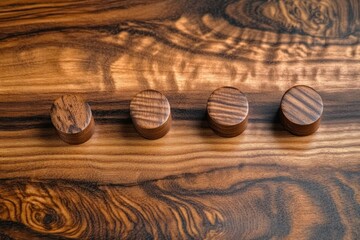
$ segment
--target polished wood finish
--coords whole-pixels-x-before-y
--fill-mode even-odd
[[[8,179],[0,181],[1,198],[0,203],[3,208],[2,219],[6,219],[0,226],[0,234],[18,239],[25,239],[30,236],[40,239],[58,239],[59,234],[62,238],[81,239],[258,239],[262,238],[317,239],[357,239],[359,222],[358,212],[359,174],[354,171],[337,171],[333,169],[315,169],[249,164],[217,169],[193,174],[183,174],[166,178],[143,182],[128,186],[63,180],[38,180]]]
[[[234,137],[240,135],[246,128],[248,120],[249,106],[248,101],[246,97],[241,91],[236,88],[232,87],[221,87],[213,92],[209,98],[207,106],[207,113],[210,127],[219,135],[223,137]]]
[[[295,86],[288,90],[284,95],[281,101],[280,110],[280,115],[281,121],[283,125],[287,130],[296,135],[303,136],[312,134],[317,131],[320,125],[321,117],[323,113],[324,108],[322,99],[320,95],[312,88],[308,86],[303,86]]]
[[[90,106],[80,96],[74,95],[64,95],[55,100],[51,108],[50,114],[52,123],[56,130],[60,138],[64,141],[70,144],[80,144],[85,142],[89,140],[93,134],[95,130],[95,125]]]
[[[0,238],[27,239],[288,239],[358,239],[360,234],[359,224],[360,168],[360,60],[359,1],[349,0],[306,1],[309,9],[290,10],[305,1],[209,0],[205,1],[135,0],[118,1],[36,0],[27,1],[1,0],[0,8]],[[319,91],[325,105],[321,126],[314,135],[295,137],[281,126],[278,110],[282,95],[294,85],[307,85]],[[250,104],[248,127],[239,137],[221,138],[210,129],[206,117],[206,104],[211,93],[221,86],[233,86],[245,93]],[[65,94],[79,94],[90,104],[96,124],[96,130],[91,140],[81,145],[69,145],[60,141],[51,123],[49,111],[54,100]],[[132,124],[129,109],[131,100],[140,90],[154,89],[162,92],[170,101],[173,119],[171,131],[161,139],[150,141],[139,136]],[[321,26],[312,23],[320,13],[326,19]]]
[[[150,139],[158,139],[162,137],[167,134],[170,129],[172,120],[171,113],[171,108],[167,98],[161,93],[157,91],[153,90],[144,90],[136,95],[132,100],[130,104],[130,114],[134,125],[139,134],[145,138]]]

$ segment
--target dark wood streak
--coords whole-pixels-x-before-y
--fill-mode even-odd
[[[51,123],[48,111],[51,106],[54,96],[50,94],[38,95],[38,100],[30,100],[31,96],[29,96],[29,100],[16,101],[17,96],[6,95],[0,103],[0,129],[4,131],[13,131],[36,128],[47,128],[51,127]],[[89,99],[89,103],[92,107],[92,111],[95,119],[98,124],[130,124],[130,111],[129,107],[130,101],[136,93],[130,91],[126,96],[122,93],[93,93],[92,92],[85,94],[87,99]],[[356,122],[360,121],[360,100],[357,97],[360,91],[356,90],[350,91],[328,93],[320,92],[326,107],[323,117],[324,124],[331,124],[351,122]],[[193,91],[185,94],[172,92],[163,92],[169,99],[171,105],[173,118],[177,120],[185,120],[200,121],[204,119],[206,115],[206,104],[211,91]],[[273,92],[271,93],[247,93],[247,96],[251,102],[251,116],[248,121],[260,123],[270,123],[276,120],[281,99],[283,92]],[[180,102],[179,99],[185,99]],[[336,100],[341,99],[341,101]]]
[[[0,226],[16,226],[17,231],[5,231],[5,235],[15,238],[30,229],[37,234],[46,234],[50,237],[64,237],[69,238],[92,239],[169,239],[173,238],[192,239],[230,239],[293,238],[318,239],[355,239],[360,236],[359,228],[360,220],[360,202],[357,197],[360,192],[360,177],[359,172],[322,168],[312,170],[279,166],[256,165],[242,166],[219,169],[200,173],[178,175],[128,186],[114,185],[105,185],[96,183],[56,180],[35,181],[28,179],[2,180],[0,186]]]

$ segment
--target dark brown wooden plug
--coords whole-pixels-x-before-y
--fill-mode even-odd
[[[220,136],[225,137],[234,137],[241,134],[246,128],[248,120],[249,108],[248,101],[246,97],[241,91],[236,88],[232,87],[223,87],[214,91],[209,98],[207,106],[207,112],[209,124],[212,129]]]
[[[323,102],[321,97],[313,88],[306,86],[302,85],[298,85],[291,88],[285,93],[281,101],[280,112],[280,118],[283,125],[288,131],[295,135],[304,136],[309,135],[317,131],[319,127],[323,111]]]
[[[79,96],[75,95],[65,95],[55,100],[51,108],[51,119],[53,124],[56,129],[58,134],[63,141],[70,144],[80,144],[85,142],[90,139],[93,134],[95,129],[95,125],[90,106]]]
[[[157,91],[153,90],[146,90],[137,94],[132,100],[130,104],[130,114],[134,125],[139,134],[145,138],[150,139],[157,139],[162,137],[167,134],[170,129],[172,120],[171,114],[171,110],[170,105],[166,97],[161,93]]]

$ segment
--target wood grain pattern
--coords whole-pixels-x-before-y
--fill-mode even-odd
[[[156,0],[84,1],[62,0],[48,1],[36,0],[26,1],[4,0],[0,2],[0,239],[283,239],[359,239],[360,203],[359,195],[360,149],[360,12],[358,0],[289,1],[285,0],[207,0],[191,1]],[[279,107],[283,93],[294,85],[309,85],[319,92],[325,105],[321,126],[315,134],[299,138],[287,132],[280,124]],[[213,133],[206,120],[206,104],[211,93],[221,86],[233,86],[246,93],[249,103],[249,117],[247,131],[235,138],[221,138]],[[65,94],[78,94],[90,103],[97,126],[92,139],[79,146],[68,145],[59,140],[52,126],[49,111],[54,100]],[[141,90],[156,89],[167,97],[172,108],[173,123],[170,133],[155,142],[141,138],[132,125],[129,107],[131,99]]]
[[[212,171],[178,175],[128,186],[116,185],[105,185],[82,182],[55,180],[37,181],[22,179],[1,181],[2,196],[0,200],[2,221],[22,224],[13,226],[15,230],[8,230],[6,223],[1,227],[7,235],[16,239],[24,233],[31,234],[31,229],[48,237],[60,237],[83,239],[210,239],[268,239],[272,238],[305,239],[357,239],[360,234],[359,228],[360,220],[359,198],[360,188],[359,184],[360,178],[359,172],[349,171],[337,171],[333,169],[304,169],[275,166],[244,166],[240,165],[228,168],[221,168]]]
[[[210,96],[207,105],[207,113],[209,122],[209,126],[219,135],[225,137],[234,137],[240,135],[246,128],[248,120],[249,108],[248,101],[246,97],[241,91],[236,88],[232,87],[223,87],[215,90]]]
[[[324,108],[322,99],[320,95],[313,89],[311,87],[298,85],[300,86],[295,86],[288,90],[284,95],[281,101],[280,108],[280,115],[281,121],[285,128],[295,135],[304,136],[309,135],[317,131],[320,125],[321,118]]]
[[[171,108],[167,98],[161,93],[155,90],[144,90],[136,95],[132,100],[130,104],[130,115],[133,123],[139,134],[148,139],[158,139],[162,137],[167,134],[170,129],[172,120],[171,113]]]
[[[70,144],[80,144],[85,142],[90,139],[93,134],[95,130],[95,125],[90,106],[80,97],[76,95],[64,95],[54,101],[50,111],[51,121],[59,135],[62,140]]]

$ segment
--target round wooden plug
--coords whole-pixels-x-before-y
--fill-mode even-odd
[[[306,86],[302,85],[298,85],[291,88],[286,92],[282,98],[281,102],[280,111],[280,118],[281,122],[286,129],[294,135],[303,136],[309,135],[317,131],[319,127],[323,111],[323,102],[321,97],[313,88]]]
[[[246,97],[241,91],[236,88],[232,87],[221,87],[223,88],[216,89],[210,96],[208,100],[207,107],[207,112],[209,124],[212,129],[220,136],[225,137],[234,137],[241,134],[245,130],[247,126],[249,110],[249,106],[248,101]]]
[[[95,129],[95,125],[90,106],[79,96],[75,95],[64,95],[54,101],[50,112],[51,116],[51,120],[53,124],[56,129],[59,136],[64,142],[71,144],[80,144],[85,142],[90,139],[93,134]]]
[[[130,104],[130,114],[134,125],[139,134],[145,138],[150,139],[157,139],[162,137],[167,134],[170,129],[172,120],[171,114],[171,110],[170,105],[167,98],[161,93],[157,91],[153,90],[146,90],[137,94],[132,100]]]

